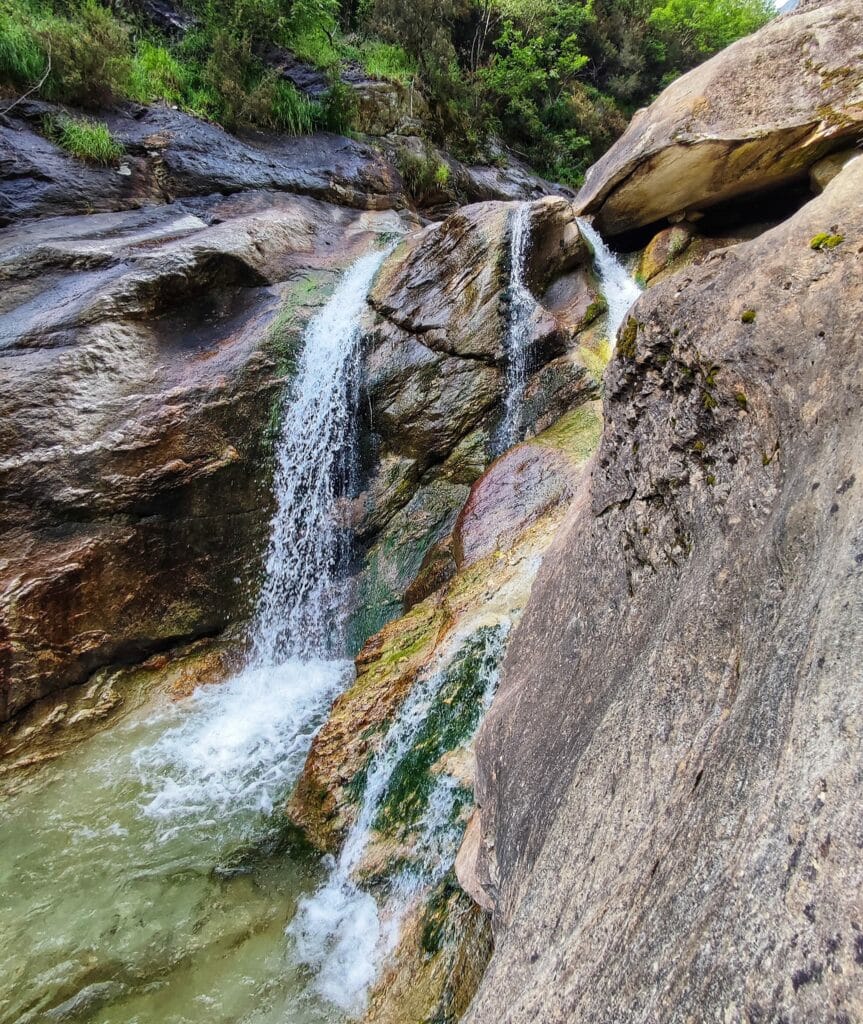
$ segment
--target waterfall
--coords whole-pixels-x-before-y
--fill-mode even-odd
[[[509,302],[508,320],[504,338],[504,350],[506,359],[504,409],[503,419],[498,431],[496,448],[500,453],[521,440],[522,407],[527,375],[527,361],[536,302],[526,283],[525,266],[530,239],[530,225],[531,203],[521,203],[510,216],[510,276],[508,292]]]
[[[591,245],[594,255],[594,264],[600,283],[601,290],[608,306],[607,319],[607,328],[609,340],[612,347],[616,344],[617,334],[631,306],[641,294],[641,290],[615,253],[608,247],[598,232],[584,220],[578,219],[578,225],[582,235]]]
[[[203,815],[225,815],[226,824],[230,815],[253,811],[269,813],[298,775],[315,731],[336,695],[352,680],[353,664],[340,649],[343,594],[339,573],[344,537],[336,518],[336,505],[350,461],[361,338],[360,323],[371,282],[389,250],[379,250],[359,259],[345,274],[321,312],[307,324],[296,378],[285,397],[275,476],[276,504],[263,584],[252,633],[252,650],[246,668],[220,687],[202,687],[192,696],[188,713],[154,743],[138,751],[134,761],[150,799],[141,808],[146,815],[161,821],[166,838],[179,829],[194,829]]]
[[[338,653],[342,590],[338,574],[343,537],[334,517],[339,485],[344,483],[350,457],[359,360],[360,318],[372,280],[388,252],[379,250],[360,259],[343,278],[327,305],[307,326],[296,384],[285,399],[275,478],[277,506],[272,522],[264,585],[260,596],[253,638],[253,662],[259,665],[278,665],[290,656],[309,657]]]
[[[463,833],[463,823],[453,820],[457,782],[450,775],[439,774],[431,791],[426,810],[413,835],[415,863],[388,880],[388,892],[381,904],[357,883],[354,876],[373,837],[375,820],[397,768],[410,752],[445,685],[452,660],[440,663],[426,678],[416,682],[369,765],[361,807],[337,858],[328,857],[329,879],[315,894],[302,900],[287,932],[295,942],[297,959],[315,972],[314,986],[318,993],[349,1015],[359,1015],[365,1007],[367,996],[380,968],[397,943],[401,923],[412,904],[442,878],[453,865]],[[478,721],[490,704],[497,684],[507,629],[504,625],[489,631],[483,643],[479,672],[483,684]],[[463,744],[472,742],[476,728]]]

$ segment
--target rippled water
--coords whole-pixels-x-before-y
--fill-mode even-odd
[[[207,687],[179,705],[165,701],[135,713],[43,770],[39,787],[28,787],[0,804],[0,922],[0,1019],[3,1023],[58,1020],[107,1024],[219,1024],[233,1022],[316,1024],[335,1019],[332,1008],[317,1001],[289,954],[283,933],[301,895],[316,886],[321,871],[316,859],[301,854],[279,830],[280,819],[267,811],[284,796],[299,769],[312,731],[344,684],[349,665],[293,662],[267,673],[247,673],[222,686]]]
[[[344,276],[327,304],[307,328],[296,379],[286,399],[275,481],[277,504],[249,666],[226,684],[202,688],[178,705],[165,700],[83,743],[41,772],[38,786],[27,786],[0,805],[0,1020],[2,1024],[61,1021],[107,1024],[223,1024],[282,1022],[311,1024],[338,1019],[338,1012],[310,989],[307,969],[297,967],[284,934],[301,894],[315,889],[321,866],[290,844],[280,807],[299,772],[312,738],[334,698],[352,680],[353,663],[340,659],[340,537],[334,507],[350,455],[351,412],[359,361],[359,323],[370,284],[386,253],[377,251],[359,260]]]

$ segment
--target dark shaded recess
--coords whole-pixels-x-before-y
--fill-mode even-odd
[[[789,218],[813,198],[807,177],[787,184],[728,200],[702,211],[703,215],[693,225],[698,234],[707,237],[717,237],[741,233],[753,238],[779,223]],[[617,252],[630,253],[644,249],[656,234],[669,226],[668,219],[662,219],[651,224],[614,236],[612,244]]]

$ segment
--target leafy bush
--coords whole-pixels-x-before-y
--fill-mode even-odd
[[[668,48],[671,59],[678,68],[702,60],[725,47],[735,40],[758,29],[776,12],[770,0],[665,0],[652,10],[648,21],[661,35]]]
[[[357,101],[353,90],[334,75],[328,90],[321,101],[319,127],[325,130],[340,134],[348,134],[353,131],[357,112]]]
[[[244,119],[250,123],[260,125],[292,135],[307,134],[315,130],[322,117],[321,105],[311,101],[297,90],[292,84],[278,77],[273,71],[265,75],[248,95],[247,102],[243,112]]]
[[[46,97],[85,107],[94,107],[106,104],[129,93],[132,64],[132,48],[129,30],[106,9],[94,0],[86,0],[67,18],[51,14],[37,23],[37,35],[51,59],[51,72],[42,91]]]
[[[123,147],[112,136],[106,124],[87,118],[75,118],[64,115],[49,119],[45,125],[46,134],[60,146],[78,158],[102,165],[109,165],[117,162],[124,152]]]
[[[28,87],[36,83],[44,72],[46,65],[45,52],[34,34],[32,20],[8,5],[0,8],[0,80],[19,87]]]

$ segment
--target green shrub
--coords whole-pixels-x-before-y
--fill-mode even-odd
[[[131,67],[129,90],[129,97],[142,102],[150,102],[156,99],[162,99],[169,103],[180,105],[187,104],[191,91],[191,83],[192,75],[190,67],[184,64],[164,46],[157,45],[145,40],[140,43]]]
[[[430,147],[426,147],[423,153],[417,153],[407,149],[400,150],[396,159],[397,166],[408,191],[416,201],[421,202],[433,193],[446,188],[450,181],[451,173],[449,165],[438,157],[437,153]]]
[[[32,20],[27,15],[25,8],[9,6],[0,8],[0,81],[17,87],[24,88],[34,85],[40,78],[46,69],[46,55],[34,33]]]
[[[103,165],[108,165],[117,162],[124,152],[123,146],[114,139],[105,123],[86,118],[78,118],[63,115],[49,119],[45,125],[46,134],[61,147],[80,159]]]
[[[316,32],[305,32],[293,36],[290,40],[290,48],[298,58],[326,71],[339,66],[340,52],[326,35]]]
[[[444,188],[449,184],[451,176],[451,170],[450,165],[442,161],[437,166],[434,173],[434,183],[440,188]]]
[[[249,123],[285,132],[290,135],[301,135],[313,132],[321,118],[321,107],[298,91],[291,83],[281,78],[274,72],[267,72],[249,93],[243,112],[243,119]]]
[[[75,9],[70,18],[49,15],[37,25],[38,36],[51,57],[52,69],[43,89],[44,97],[86,107],[100,106],[129,94],[132,63],[132,49],[129,30],[106,9],[94,0],[87,0]]]
[[[665,42],[670,55],[677,61],[677,69],[684,65],[690,65],[722,49],[735,40],[758,29],[776,13],[771,0],[665,0],[654,6],[649,18],[650,25],[658,31]]]
[[[357,100],[353,89],[334,76],[329,87],[320,104],[320,128],[339,134],[350,134],[354,129],[357,113]]]

